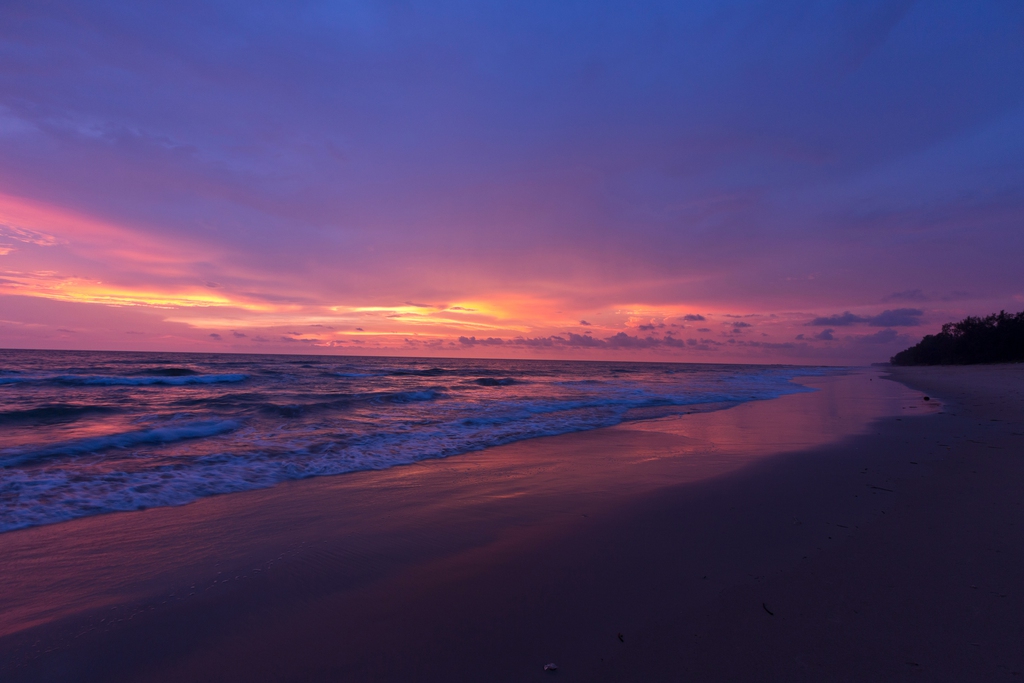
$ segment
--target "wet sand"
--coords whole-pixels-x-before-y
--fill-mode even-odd
[[[406,467],[298,482],[263,491],[209,498],[187,506],[101,516],[0,535],[0,676],[3,680],[136,681],[224,680],[515,681],[549,678],[572,680],[1014,680],[1024,669],[1024,496],[1024,366],[894,370],[899,385],[872,372],[804,381],[821,390],[719,411],[535,440]]]

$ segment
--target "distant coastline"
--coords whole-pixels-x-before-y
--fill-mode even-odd
[[[898,353],[890,359],[892,365],[906,366],[921,365],[958,365],[1020,362],[1024,361],[1024,311],[1014,314],[1002,312],[982,318],[969,316],[958,322],[945,324],[939,334],[927,336],[916,345]]]

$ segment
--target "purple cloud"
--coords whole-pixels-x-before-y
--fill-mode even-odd
[[[834,327],[847,326],[855,324],[868,322],[869,319],[864,317],[855,315],[848,311],[841,314],[824,317],[818,317],[806,324],[809,326],[829,326]]]
[[[414,336],[401,317],[417,320],[448,308],[448,342],[483,328],[525,348],[667,349],[672,345],[646,324],[634,342],[558,334],[568,322],[601,310],[601,325],[626,327],[611,311],[639,310],[641,320],[721,321],[724,310],[781,314],[789,326],[757,330],[791,340],[803,321],[791,311],[849,311],[815,318],[809,325],[834,330],[860,325],[888,329],[920,325],[916,307],[878,312],[871,306],[929,305],[928,319],[1011,308],[1024,288],[1024,5],[1003,1],[806,3],[147,3],[130,12],[109,4],[73,0],[0,6],[0,180],[4,194],[111,227],[103,240],[90,240],[78,220],[52,240],[42,227],[5,225],[0,255],[5,313],[14,309],[15,273],[53,273],[141,292],[202,293],[185,338],[200,347],[218,333],[202,326],[223,319],[275,344],[283,331],[338,313],[337,329]],[[188,317],[160,306],[132,310],[131,328],[163,333]],[[531,302],[516,320],[494,312],[499,301]],[[472,312],[510,327],[457,327]],[[0,346],[36,342],[5,329]],[[48,330],[64,324],[60,310],[45,320]]]
[[[921,309],[903,308],[902,309],[886,310],[868,320],[868,325],[879,327],[897,327],[916,326],[920,324],[920,318],[924,313]]]

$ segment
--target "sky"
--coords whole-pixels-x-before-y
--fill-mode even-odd
[[[0,348],[31,348],[849,364],[882,361],[953,319],[1024,307],[1024,3],[943,1],[535,2],[86,2],[9,0],[0,5]]]

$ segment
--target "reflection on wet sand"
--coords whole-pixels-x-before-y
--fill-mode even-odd
[[[173,595],[172,604],[196,593],[189,586],[211,586],[223,572],[248,576],[273,558],[307,543],[324,543],[361,556],[357,571],[334,574],[340,584],[387,571],[394,565],[453,552],[493,540],[508,529],[558,521],[649,490],[724,474],[772,453],[806,449],[864,432],[875,418],[899,414],[919,414],[940,409],[936,401],[924,404],[921,395],[868,370],[847,375],[800,380],[817,390],[720,410],[664,419],[626,423],[616,427],[525,441],[443,460],[432,460],[404,467],[285,484],[272,489],[204,499],[187,506],[99,516],[51,526],[27,529],[0,536],[9,581],[0,590],[0,635],[107,605],[143,600],[155,594]]]

